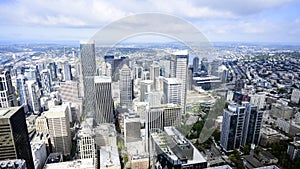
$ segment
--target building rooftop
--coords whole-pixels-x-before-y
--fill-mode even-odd
[[[165,78],[164,81],[165,81],[169,84],[181,84],[182,82],[180,79],[176,78]]]
[[[94,159],[90,158],[91,159],[82,159],[71,161],[55,163],[47,164],[45,165],[44,169],[55,169],[59,168],[70,169],[93,169],[95,168],[94,163]]]
[[[21,107],[12,107],[8,108],[0,108],[0,119],[3,118],[1,119],[6,119],[11,117],[14,113],[18,111]]]
[[[63,112],[67,109],[68,105],[66,104],[62,104],[64,105],[57,105],[53,107],[50,107],[49,110],[44,112],[46,117],[49,118],[58,118],[65,117],[65,113],[61,113]]]
[[[223,165],[223,166],[209,167],[205,169],[233,169],[228,165]]]
[[[118,167],[122,168],[121,167],[119,156],[118,149],[119,148],[110,146],[100,147],[100,169],[103,168]]]
[[[0,161],[0,169],[20,169],[24,167],[25,165],[26,167],[25,160],[21,159],[16,159],[14,160],[6,160]]]
[[[112,82],[111,77],[107,76],[94,76],[94,83],[111,83]]]

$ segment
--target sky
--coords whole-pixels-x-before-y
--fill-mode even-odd
[[[0,0],[0,41],[78,41],[82,39],[88,39],[94,35],[98,30],[111,23],[124,17],[147,12],[152,12],[173,15],[182,19],[194,25],[209,41],[216,42],[275,42],[300,43],[300,0],[192,0],[188,1],[184,0],[178,1],[156,0],[72,0]]]

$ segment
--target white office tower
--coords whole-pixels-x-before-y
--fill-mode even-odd
[[[94,76],[96,75],[96,71],[95,50],[95,45],[94,41],[80,41],[80,48],[81,56],[80,61],[81,59],[81,65],[83,85],[83,94],[84,98],[83,107],[83,114],[88,117],[94,118],[95,112],[95,95],[94,80]]]
[[[120,94],[120,106],[124,108],[132,108],[132,90],[133,84],[132,86],[131,70],[125,63],[122,68],[119,70],[120,78],[119,84]]]
[[[68,105],[64,104],[63,105],[52,107],[47,111],[45,113],[48,123],[50,138],[51,136],[51,143],[53,144],[53,148],[54,152],[60,152],[65,155],[70,155],[71,151],[71,138],[70,129],[69,116],[69,112]]]
[[[150,109],[151,108],[156,107],[160,107],[161,105],[161,103],[162,93],[158,91],[152,91],[154,92],[150,92],[145,96],[147,96],[146,99],[147,97],[146,102],[150,103],[149,104]]]
[[[41,75],[42,91],[43,95],[50,95],[51,91],[51,87],[50,74],[48,71],[48,69],[47,71],[46,69],[42,71],[41,74]]]
[[[35,122],[36,132],[39,134],[49,134],[49,130],[46,116],[44,115],[39,116],[37,117]]]
[[[144,81],[140,81],[140,100],[141,102],[145,102],[147,94],[150,92],[151,92],[151,87],[152,89],[151,85],[152,87],[153,81],[151,80],[142,80]]]
[[[17,106],[17,102],[15,94],[15,91],[12,85],[12,83],[10,73],[9,71],[0,70],[0,108],[5,108]]]
[[[186,102],[187,84],[187,79],[188,67],[188,63],[189,55],[187,50],[183,50],[185,51],[179,51],[175,53],[174,52],[175,58],[175,76],[176,78],[181,80],[182,81],[181,90],[181,100],[182,112],[184,115],[186,107]]]
[[[33,80],[30,80],[26,81],[26,84],[28,88],[29,98],[27,103],[28,103],[29,112],[30,111],[36,113],[38,113],[40,111],[41,107],[40,98],[41,96],[39,88],[37,82]]]
[[[110,76],[96,76],[94,77],[95,87],[95,105],[96,107],[95,120],[98,124],[103,123],[111,123],[114,121],[113,106],[112,92],[111,85],[112,81]]]
[[[157,91],[159,86],[158,82],[159,84],[158,79],[159,81],[158,77],[160,76],[160,67],[158,63],[159,62],[153,62],[153,63],[150,67],[150,80],[154,82],[153,83],[152,89],[156,91]]]
[[[161,73],[161,75],[166,78],[170,78],[171,70],[171,61],[169,60],[161,60],[159,63],[161,70],[162,75]]]
[[[182,101],[181,96],[182,98],[182,91],[181,93],[182,87],[182,81],[176,78],[165,78],[164,81],[163,90],[164,96],[163,94],[164,100],[164,104],[171,103],[179,105],[183,106],[182,105]]]
[[[77,139],[78,137],[77,142],[78,150],[80,159],[87,159],[91,158],[93,159],[95,158],[96,150],[95,143],[95,139],[94,141],[95,136],[92,130],[89,125],[88,125],[86,121],[84,121],[81,126],[83,127],[78,131]]]
[[[255,105],[256,105],[259,110],[263,109],[265,107],[266,93],[260,92],[253,95],[250,95],[251,99],[250,100],[250,104]]]

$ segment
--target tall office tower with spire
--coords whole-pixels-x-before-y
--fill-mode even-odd
[[[199,57],[196,56],[193,60],[193,72],[198,72],[199,66]]]
[[[132,106],[132,98],[133,100],[132,91],[132,87],[131,69],[126,65],[128,64],[124,64],[122,68],[118,71],[120,71],[119,75],[120,75],[119,87],[120,91],[120,103],[121,107],[131,108]]]
[[[176,78],[181,80],[182,81],[181,90],[181,101],[182,111],[183,115],[185,113],[186,105],[186,100],[187,86],[187,82],[188,64],[188,57],[189,59],[188,51],[186,50],[182,51],[181,51],[174,53],[175,57],[175,76]]]
[[[26,123],[25,114],[23,107],[13,107],[9,108],[4,108],[0,109],[0,125],[1,123],[0,130],[0,160],[13,159],[23,159],[26,161],[26,165],[28,169],[34,169],[34,165],[33,160],[30,144],[27,127]]]
[[[158,77],[160,76],[160,67],[158,63],[159,62],[153,62],[153,63],[150,67],[150,80],[154,81],[153,82],[152,89],[156,91],[158,90],[158,88],[159,84],[158,86],[159,81]]]
[[[103,123],[111,123],[114,121],[113,106],[112,92],[111,85],[112,81],[110,76],[95,76],[94,83],[95,81],[95,93],[96,99],[95,97],[96,103],[96,107],[95,120],[98,124]]]
[[[96,75],[96,71],[95,50],[95,45],[94,41],[80,41],[81,60],[81,64],[83,85],[84,92],[83,93],[84,97],[83,110],[84,115],[88,117],[94,117],[95,115],[95,95],[94,76]]]
[[[10,73],[9,71],[0,70],[0,108],[4,108],[17,106],[17,102],[14,87],[13,89]]]

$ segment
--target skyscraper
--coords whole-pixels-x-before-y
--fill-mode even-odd
[[[114,121],[113,106],[112,92],[111,85],[112,82],[111,77],[103,76],[95,76],[94,80],[95,84],[95,90],[96,110],[95,119],[98,124],[101,123],[111,123]]]
[[[150,67],[150,80],[154,81],[153,82],[153,84],[152,89],[156,91],[157,89],[158,91],[158,78],[160,75],[160,67],[158,63],[157,62],[153,62],[153,63]]]
[[[66,60],[63,65],[63,79],[64,81],[68,81],[73,80],[72,74],[71,71],[71,66]]]
[[[50,72],[50,76],[52,81],[56,81],[57,79],[57,67],[55,62],[51,62],[50,64],[49,62],[48,68]]]
[[[51,87],[50,74],[47,69],[44,69],[41,73],[41,79],[42,87],[42,91],[43,95],[50,95],[51,91]]]
[[[175,65],[176,69],[175,70],[175,76],[176,78],[181,80],[182,81],[181,90],[181,101],[182,111],[183,115],[185,113],[186,105],[186,100],[187,86],[187,82],[188,64],[188,60],[189,58],[188,51],[186,50],[182,51],[181,51],[174,53],[175,55],[176,60]]]
[[[95,115],[95,95],[94,80],[94,76],[96,75],[96,71],[95,50],[95,45],[94,41],[80,41],[81,61],[82,74],[83,86],[84,91],[83,93],[84,97],[83,110],[84,115],[88,117],[94,117]]]
[[[69,155],[71,152],[71,138],[70,129],[69,116],[69,112],[68,105],[64,104],[62,105],[53,107],[44,113],[46,117],[48,122],[49,132],[51,138],[51,142],[53,145],[53,150],[56,152],[60,152],[64,154],[65,155]]]
[[[11,159],[22,159],[26,160],[26,165],[28,169],[34,169],[34,165],[32,155],[30,144],[27,127],[24,110],[23,107],[14,107],[12,108],[8,108],[0,109],[0,125],[1,123],[0,130],[0,160]]]
[[[146,99],[147,94],[150,92],[151,92],[151,86],[153,85],[153,81],[151,80],[142,80],[144,81],[140,81],[140,101],[144,102]]]
[[[182,98],[182,91],[181,93],[182,87],[182,81],[176,78],[165,78],[164,80],[163,89],[164,97],[164,104],[171,103],[176,104],[182,106],[182,101],[181,96]]]
[[[40,97],[40,92],[37,82],[33,80],[29,80],[25,82],[28,88],[28,95],[29,97],[27,103],[28,103],[28,107],[29,111],[37,113],[39,112],[41,108]]]
[[[119,84],[120,90],[120,103],[121,107],[131,108],[132,106],[132,86],[133,88],[132,84],[131,71],[129,67],[125,64],[124,64],[122,68],[118,71],[120,71],[120,80]]]
[[[0,70],[0,108],[5,108],[17,106],[17,103],[14,88],[13,89],[10,73],[9,71]]]
[[[234,150],[232,149],[240,148],[240,146],[244,146],[248,144],[258,144],[259,140],[259,135],[261,126],[262,118],[262,112],[257,112],[257,107],[249,104],[249,102],[242,102],[241,104],[231,103],[224,111],[223,116],[221,136],[220,140],[221,146],[227,151]]]
[[[167,105],[163,105],[163,111],[164,111],[163,115],[164,123],[163,125],[164,127],[171,126],[179,127],[181,124],[181,107],[179,105],[173,104],[165,104]]]
[[[198,72],[199,66],[199,57],[196,56],[193,60],[193,72]]]

